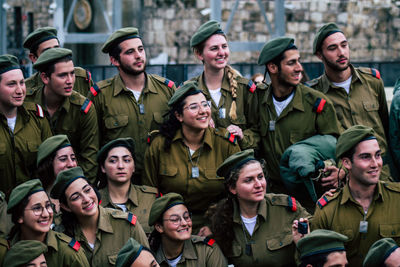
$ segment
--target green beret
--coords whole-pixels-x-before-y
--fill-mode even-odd
[[[4,259],[3,266],[11,267],[15,267],[24,266],[40,256],[42,254],[46,253],[48,248],[45,244],[39,241],[35,240],[21,240],[14,244],[9,250],[6,254]]]
[[[264,65],[266,64],[284,52],[288,49],[294,46],[294,40],[293,38],[285,37],[278,37],[267,42],[262,49],[258,59],[258,65]]]
[[[170,107],[174,106],[174,104],[179,103],[192,91],[201,91],[198,86],[196,82],[188,82],[178,88],[170,99],[168,103],[169,108]]]
[[[102,53],[109,53],[115,46],[119,44],[123,41],[134,38],[140,38],[139,32],[137,28],[131,27],[125,27],[127,28],[122,28],[112,33],[103,45],[101,49]]]
[[[391,253],[399,247],[395,241],[391,238],[384,238],[375,242],[370,248],[365,258],[363,263],[363,267],[369,267],[384,266],[384,264],[385,260],[389,257]]]
[[[5,54],[0,56],[0,74],[2,74],[11,70],[16,69],[20,69],[20,65],[17,57],[7,54]]]
[[[41,181],[38,179],[33,179],[25,182],[19,185],[13,189],[10,195],[7,209],[7,213],[12,213],[12,210],[24,199],[28,196],[35,193],[40,191],[44,191]]]
[[[216,33],[220,34],[224,34],[224,33],[221,28],[219,22],[214,20],[211,20],[201,25],[197,31],[195,32],[190,41],[190,46],[193,47],[201,43],[206,40],[211,36]]]
[[[362,141],[369,139],[375,139],[374,134],[374,130],[371,128],[366,126],[360,125],[354,125],[343,132],[338,139],[338,141],[336,147],[336,157],[338,160],[348,151],[354,147],[359,143]]]
[[[70,146],[71,146],[70,142],[67,136],[63,135],[59,134],[61,135],[56,135],[48,138],[38,147],[37,160],[37,168],[41,163],[41,162],[53,153],[65,147]]]
[[[71,183],[80,178],[86,179],[83,172],[82,168],[78,166],[79,167],[76,167],[61,171],[57,176],[53,187],[50,193],[51,197],[55,199],[60,199],[60,198],[65,192],[65,191]]]
[[[41,43],[51,39],[57,39],[57,31],[55,28],[51,27],[42,27],[44,28],[39,28],[29,34],[24,41],[23,46],[23,47],[28,49],[33,52],[37,52],[31,50],[37,50],[38,47]]]
[[[129,238],[127,242],[121,249],[118,254],[115,265],[117,267],[130,267],[132,264],[140,254],[143,248],[143,246],[134,239],[133,238]]]
[[[150,226],[154,225],[160,217],[162,217],[163,213],[170,208],[176,205],[181,204],[185,204],[181,195],[176,193],[169,193],[162,196],[155,200],[151,208],[149,216],[149,222],[148,222]]]
[[[317,54],[316,53],[320,48],[322,44],[326,37],[337,32],[342,32],[339,28],[335,23],[329,23],[327,24],[326,24],[319,29],[314,39],[313,44],[313,54]]]
[[[98,151],[97,156],[97,160],[98,164],[103,165],[104,161],[105,161],[110,150],[116,147],[124,147],[128,149],[134,158],[134,152],[135,154],[134,147],[135,149],[134,141],[132,138],[128,137],[129,138],[121,138],[115,139],[111,141],[106,144]]]
[[[251,160],[255,160],[254,154],[254,150],[252,149],[246,149],[248,150],[241,151],[234,154],[230,156],[221,164],[217,170],[217,175],[226,179],[228,179],[229,175],[233,170],[241,167],[242,165]]]
[[[323,229],[319,229],[313,231],[309,234],[299,240],[297,244],[297,247],[300,253],[300,258],[302,259],[305,257],[311,256],[324,253],[338,251],[345,251],[344,242],[348,241],[348,237],[333,231]]]
[[[57,61],[58,60],[68,56],[72,56],[72,51],[68,49],[64,48],[53,48],[45,51],[40,55],[36,62],[33,66],[36,70],[42,70],[47,66],[52,63]]]

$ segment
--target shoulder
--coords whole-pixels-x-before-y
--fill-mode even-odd
[[[322,210],[323,209],[328,206],[332,205],[332,203],[334,203],[339,200],[339,195],[341,195],[343,189],[340,189],[334,193],[333,196],[322,196],[316,203],[318,207],[318,209]]]
[[[304,96],[306,102],[307,101],[311,106],[313,111],[319,114],[320,113],[328,106],[332,105],[331,101],[322,93],[310,87],[301,84],[298,88],[300,88],[303,96]]]
[[[166,86],[172,89],[175,88],[175,83],[172,81],[168,79],[155,74],[148,74],[147,77],[153,81],[159,84],[160,85]]]
[[[40,118],[44,118],[45,117],[43,109],[41,105],[31,102],[24,102],[23,106],[28,113],[32,116]]]
[[[99,90],[104,90],[109,87],[113,87],[114,81],[115,83],[116,76],[100,81],[95,84]]]
[[[70,97],[69,98],[71,103],[75,105],[78,105],[79,106],[83,104],[86,98],[82,95],[80,93],[73,91],[72,92],[72,93]]]
[[[217,142],[225,142],[235,146],[238,145],[238,141],[236,136],[232,134],[227,130],[224,128],[208,128],[215,137]]]
[[[197,76],[196,76],[182,83],[185,84],[189,82],[198,82],[200,79],[201,75]]]
[[[318,78],[316,78],[312,80],[310,80],[304,83],[304,85],[305,85],[312,88],[317,87],[317,86],[320,82],[320,77]]]
[[[104,208],[105,212],[108,213],[112,220],[119,221],[125,221],[129,223],[131,225],[135,226],[137,222],[137,218],[133,213],[129,212],[122,212],[124,211],[108,208]]]
[[[138,192],[142,194],[150,194],[156,196],[157,196],[158,192],[158,190],[157,188],[145,185],[140,185],[142,186],[136,185],[132,185],[135,189]]]
[[[381,182],[382,187],[394,193],[400,193],[400,183],[392,182],[385,182],[381,181],[380,184]]]
[[[381,79],[381,75],[379,71],[379,70],[372,68],[363,67],[359,67],[359,68],[354,69],[363,76],[366,77],[376,78],[375,79],[379,80]]]
[[[89,81],[91,80],[91,76],[90,72],[85,69],[84,69],[80,67],[75,67],[75,76],[78,77],[83,78]]]
[[[239,86],[243,88],[243,90],[250,92],[252,94],[256,93],[257,89],[260,89],[260,87],[256,85],[253,81],[241,76],[237,76],[236,79]]]
[[[279,206],[286,207],[289,211],[296,212],[298,208],[298,204],[297,200],[293,197],[288,195],[282,194],[277,194],[269,193],[265,195],[265,199],[273,206]]]
[[[53,231],[54,234],[56,239],[57,239],[61,249],[66,249],[70,251],[74,251],[77,252],[80,250],[81,244],[73,238],[66,235],[62,233]]]
[[[149,132],[147,136],[147,143],[148,145],[152,144],[153,140],[155,140],[158,136],[162,136],[161,135],[159,130],[154,130],[150,132]]]
[[[209,237],[203,237],[195,235],[192,235],[191,238],[192,243],[196,245],[194,246],[200,246],[215,247],[217,245],[215,240]]]

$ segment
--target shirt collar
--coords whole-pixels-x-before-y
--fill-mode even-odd
[[[326,72],[325,71],[321,78],[322,90],[322,91],[325,95],[331,88],[333,89],[337,88],[329,79],[326,74]],[[349,64],[349,66],[351,70],[352,79],[351,84],[352,84],[359,81],[362,82],[359,75],[355,70],[354,66],[351,64]]]
[[[238,202],[235,197],[235,199],[233,201],[233,221],[238,224],[241,224],[241,217],[240,210]],[[260,203],[259,205],[257,214],[258,216],[263,218],[264,220],[265,221],[267,217],[266,210],[267,212],[267,205],[265,197],[264,198]]]
[[[292,109],[296,109],[304,112],[304,110],[302,88],[305,85],[300,84],[296,86],[294,94],[292,101],[288,104],[288,107],[292,106],[291,107],[290,109],[285,109],[282,113],[281,115],[286,112],[290,111]],[[272,87],[270,83],[268,86],[267,93],[264,97],[262,101],[262,104],[266,104],[270,106],[272,109],[273,105],[272,92]]]
[[[183,249],[182,256],[179,262],[180,263],[184,262],[186,259],[193,260],[197,260],[197,257],[195,249],[192,243],[191,238],[187,240],[185,240]],[[167,260],[162,249],[162,243],[156,253],[156,257],[157,263],[158,261],[161,266],[162,261],[167,263]]]
[[[110,215],[106,213],[104,208],[100,206],[98,206],[99,210],[99,214],[98,229],[103,231],[106,232],[113,233],[113,229],[110,220]]]
[[[205,144],[211,149],[213,148],[212,135],[210,128],[207,128],[205,131],[204,137],[203,140],[204,144]],[[173,142],[177,141],[178,140],[183,140],[183,136],[182,129],[178,129],[172,141]]]
[[[115,96],[119,94],[123,91],[127,91],[130,92],[125,85],[120,74],[118,74],[115,78],[115,82],[113,96]],[[145,86],[143,89],[142,93],[146,93],[149,92],[157,94],[159,92],[156,90],[157,86],[153,80],[149,79],[147,73],[143,73],[145,74]]]
[[[349,201],[349,200],[355,203],[358,203],[353,197],[351,194],[350,189],[348,183],[344,186],[343,191],[342,198],[340,202],[341,206],[342,205]],[[378,182],[376,188],[374,192],[374,200],[376,200],[381,199],[383,202],[384,200],[384,199],[382,191],[382,186],[381,182]]]

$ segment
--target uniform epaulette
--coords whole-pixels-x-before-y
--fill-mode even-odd
[[[90,108],[91,107],[93,102],[86,98],[86,99],[83,104],[81,108],[81,111],[85,114],[87,114],[89,112]]]
[[[147,138],[147,144],[150,145],[153,139],[160,133],[159,130],[154,130],[150,132],[149,131]]]
[[[94,83],[90,88],[90,92],[91,92],[93,96],[97,96],[98,94],[98,92],[99,94],[101,90],[100,89],[96,83]]]
[[[289,210],[294,212],[297,211],[297,207],[296,200],[294,197],[290,196],[288,196],[288,206]]]
[[[45,117],[44,116],[44,112],[43,109],[39,104],[35,104],[36,106],[36,115],[41,118]]]
[[[199,243],[207,245],[211,247],[213,247],[216,241],[213,239],[209,237],[205,237],[194,235],[191,236],[191,241],[196,244],[197,243]]]
[[[152,77],[153,77],[157,80],[166,85],[170,88],[173,88],[175,84],[174,82],[166,78],[153,74],[152,73]]]
[[[314,104],[313,107],[313,111],[317,113],[318,114],[322,113],[324,106],[326,102],[326,100],[322,98],[317,98],[317,99]]]
[[[316,79],[310,80],[304,83],[304,85],[309,86],[307,87],[312,87],[318,84],[319,83],[319,79],[318,78]]]
[[[369,74],[378,79],[381,79],[381,75],[379,71],[377,69],[371,68],[361,67],[357,69],[364,73]]]
[[[99,89],[100,87],[100,90],[105,87],[109,86],[112,82],[113,78],[108,78],[108,79],[100,81],[96,83],[98,87]]]
[[[319,207],[321,209],[329,203],[329,201],[327,197],[326,196],[322,196],[317,202],[317,204]]]
[[[81,77],[86,79],[87,78],[87,74],[86,70],[80,67],[76,67],[74,68],[75,76]]]
[[[86,81],[90,84],[92,81],[92,76],[90,71],[88,70],[86,70]]]
[[[396,182],[381,182],[384,187],[392,191],[399,192],[400,192],[400,183]]]
[[[229,131],[224,128],[221,128],[219,127],[214,129],[214,133],[219,136],[227,140],[231,143],[236,145],[237,143],[237,137],[229,132]]]
[[[128,211],[127,221],[131,223],[132,225],[136,225],[137,219],[137,218],[133,213],[129,212]]]
[[[154,187],[143,185],[141,187],[140,185],[140,190],[145,193],[147,193],[158,194],[158,189]]]
[[[156,197],[157,198],[164,196],[163,195],[163,193],[162,193],[159,191],[158,190]]]
[[[80,245],[81,247],[80,243],[73,238],[72,238],[70,242],[69,241],[68,246],[72,248],[76,251],[79,251]]]
[[[255,83],[251,80],[250,79],[247,85],[248,90],[252,93],[253,93],[255,92],[257,87]]]
[[[213,246],[216,241],[214,239],[207,237],[205,237],[203,241],[203,243],[204,243],[209,246],[212,247],[213,247]]]

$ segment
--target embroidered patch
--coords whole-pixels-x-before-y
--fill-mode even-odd
[[[81,246],[79,242],[72,238],[72,239],[69,243],[68,245],[76,251],[78,251],[80,247]]]
[[[313,108],[314,109],[312,110],[318,114],[322,113],[324,106],[326,102],[326,100],[322,98],[318,98],[314,104]]]
[[[88,99],[86,99],[81,108],[81,111],[86,114],[88,113],[92,104],[92,103],[93,102]]]
[[[294,197],[288,196],[288,206],[291,211],[295,212],[297,210],[297,206],[296,201]]]
[[[137,218],[134,214],[129,212],[128,215],[127,219],[132,225],[136,225]]]
[[[255,92],[256,88],[256,84],[252,81],[250,80],[248,84],[247,83],[247,87],[248,87],[250,92],[253,93]]]

